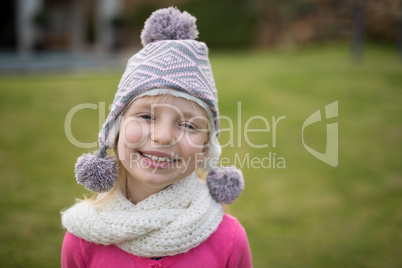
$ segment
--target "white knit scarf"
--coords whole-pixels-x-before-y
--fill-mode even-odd
[[[81,201],[62,213],[62,224],[69,232],[87,241],[105,245],[115,244],[123,250],[138,256],[149,257],[158,257],[174,255],[185,252],[197,246],[209,237],[217,228],[223,217],[222,205],[213,200],[206,185],[199,181],[196,172],[188,177],[151,196],[135,205],[128,200],[119,190],[102,206],[95,206],[87,201]]]

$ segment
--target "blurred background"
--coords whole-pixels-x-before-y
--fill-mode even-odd
[[[144,22],[155,9],[172,6],[187,11],[196,17],[200,40],[207,43],[219,97],[220,112],[234,121],[222,120],[222,128],[234,130],[221,132],[220,143],[226,145],[222,155],[243,170],[246,186],[242,196],[227,210],[239,219],[247,231],[255,267],[402,267],[402,153],[402,1],[396,0],[176,0],[170,1],[120,0],[3,0],[0,12],[0,168],[0,267],[59,267],[63,231],[60,221],[60,211],[74,204],[75,199],[90,194],[75,182],[74,165],[77,157],[96,148],[77,148],[66,137],[65,122],[67,114],[74,106],[84,103],[95,104],[97,108],[79,110],[72,119],[71,132],[81,142],[94,142],[107,114],[101,107],[111,104],[127,59],[141,49],[140,35]],[[339,127],[339,165],[335,167],[325,164],[307,152],[302,143],[302,124],[312,113],[335,101],[339,103],[339,117],[313,124],[304,130],[305,143],[315,150],[325,154],[326,124],[337,122]],[[269,144],[264,148],[256,148],[247,142],[242,131],[248,119],[256,115],[266,118],[270,122],[283,116],[275,131],[247,133],[247,137],[254,145]],[[236,161],[236,154],[241,160],[270,158],[270,166],[263,168]],[[254,120],[247,127],[258,129],[265,128],[264,121]]]
[[[207,43],[211,48],[232,49],[279,47],[291,48],[337,41],[351,41],[356,47],[361,46],[367,40],[401,46],[402,18],[402,9],[400,1],[396,0],[371,1],[367,0],[289,0],[285,1],[273,0],[224,0],[220,1],[204,0],[173,0],[168,4],[187,10],[198,18],[199,39]],[[131,54],[135,48],[140,46],[139,36],[145,20],[154,10],[166,5],[165,1],[113,0],[5,0],[1,10],[0,51],[4,53],[14,53],[20,56],[46,52],[70,52],[79,53],[98,52],[103,54],[127,51]]]

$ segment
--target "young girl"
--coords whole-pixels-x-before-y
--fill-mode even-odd
[[[99,135],[100,148],[96,155],[84,154],[78,159],[75,169],[77,181],[96,194],[93,198],[79,202],[62,213],[62,224],[67,230],[62,247],[62,267],[235,267],[246,268],[251,267],[251,256],[245,230],[234,217],[224,214],[221,203],[232,203],[244,188],[242,173],[234,167],[217,168],[221,150],[217,139],[219,127],[219,115],[217,103],[217,94],[208,57],[208,50],[205,44],[194,40],[198,34],[195,23],[196,19],[186,12],[182,13],[174,7],[155,11],[146,22],[141,37],[144,48],[130,59],[121,80],[109,115]],[[196,170],[198,167],[208,171],[206,184],[199,180]],[[108,149],[113,149],[114,156],[106,154]]]

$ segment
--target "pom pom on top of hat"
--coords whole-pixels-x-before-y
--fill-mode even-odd
[[[207,184],[211,194],[214,199],[219,203],[230,204],[234,202],[238,197],[244,189],[244,181],[242,172],[234,166],[230,166],[228,167],[224,167],[212,169],[207,176]]]
[[[151,15],[146,21],[143,29],[141,33],[141,42],[144,47],[148,44],[156,41],[169,40],[182,40],[191,39],[193,40],[197,38],[199,33],[197,29],[196,22],[196,18],[191,15],[186,11],[182,12],[173,6],[168,8],[160,9],[155,11]]]

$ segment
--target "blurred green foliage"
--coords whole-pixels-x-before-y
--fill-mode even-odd
[[[227,48],[246,47],[251,45],[254,37],[255,37],[255,28],[257,20],[257,11],[253,2],[245,0],[223,0],[219,1],[207,0],[193,0],[183,5],[182,9],[187,11],[197,18],[197,26],[200,33],[199,40],[207,43],[209,47]]]
[[[247,119],[258,114],[271,121],[272,117],[287,116],[278,124],[276,148],[272,146],[272,133],[254,133],[249,137],[254,144],[269,144],[269,148],[255,149],[248,145],[240,133],[241,147],[238,143],[239,133],[234,133],[235,146],[224,148],[222,156],[234,160],[235,154],[261,158],[273,153],[286,160],[286,169],[259,169],[243,166],[246,185],[245,191],[230,208],[230,212],[240,220],[248,234],[255,267],[401,267],[402,237],[402,168],[400,164],[402,139],[401,115],[402,83],[401,66],[396,60],[393,51],[388,48],[369,46],[362,65],[354,65],[348,57],[347,46],[333,46],[289,52],[262,51],[238,53],[211,53],[211,61],[219,94],[220,113],[234,120],[234,128],[243,127]],[[76,105],[86,103],[112,102],[121,74],[115,73],[49,75],[1,76],[0,81],[0,147],[0,168],[2,175],[0,182],[0,267],[59,267],[61,245],[64,233],[60,221],[59,211],[70,206],[87,191],[75,183],[73,168],[77,157],[92,150],[74,147],[66,138],[64,124],[67,113]],[[339,167],[333,168],[311,156],[303,147],[301,140],[301,126],[309,115],[335,100],[339,102]],[[98,110],[82,109],[74,115],[72,125],[72,134],[83,143],[96,141],[100,123]],[[325,139],[325,121],[306,130],[306,142],[315,149],[322,150]],[[222,143],[227,142],[229,133],[225,131],[220,138]],[[242,107],[240,121],[237,109],[239,101]],[[222,128],[229,128],[229,123],[222,120]],[[251,127],[261,127],[257,121]]]
[[[159,8],[158,5],[153,2],[145,2],[140,4],[139,4],[137,8],[130,10],[127,12],[126,17],[126,22],[128,26],[132,29],[138,30],[142,30],[143,27],[145,22],[153,12]]]

